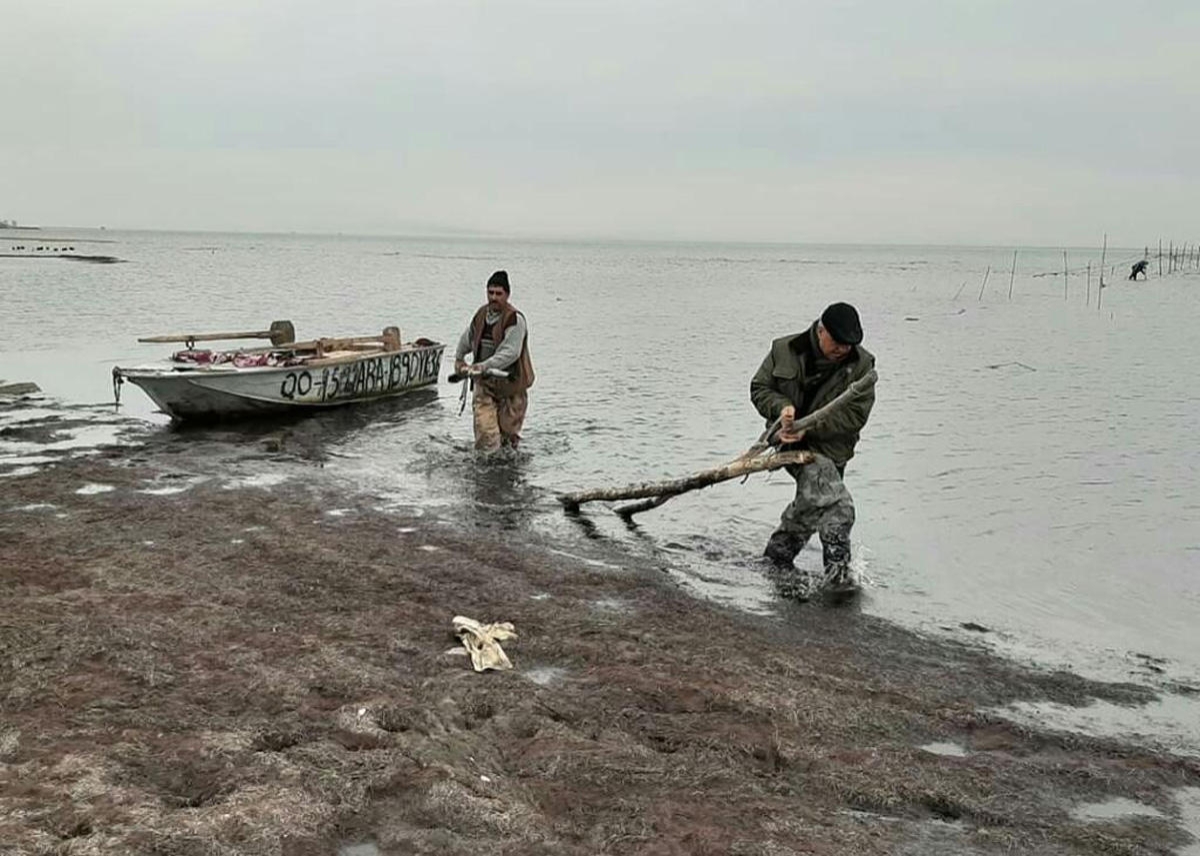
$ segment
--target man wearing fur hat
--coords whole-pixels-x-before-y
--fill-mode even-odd
[[[847,303],[833,303],[806,331],[776,339],[752,380],[750,392],[753,405],[769,424],[780,418],[779,440],[783,449],[808,449],[816,455],[813,463],[787,468],[797,483],[795,497],[782,514],[780,524],[770,538],[764,552],[789,578],[785,593],[803,598],[809,587],[794,587],[795,557],[815,532],[822,542],[825,576],[833,590],[853,590],[850,572],[850,534],[855,518],[854,501],[841,478],[876,399],[871,385],[821,423],[797,433],[793,422],[824,406],[873,369],[875,359],[861,344],[863,334],[857,310]]]
[[[458,342],[455,357],[455,372],[473,375],[474,390],[472,407],[476,450],[497,451],[502,445],[517,449],[528,403],[527,389],[533,384],[535,376],[529,353],[527,323],[523,314],[509,302],[510,288],[507,272],[499,269],[490,276],[486,285],[487,303],[478,309]],[[507,370],[508,378],[494,377],[483,372],[489,369]],[[468,365],[464,360],[469,352],[473,361]]]

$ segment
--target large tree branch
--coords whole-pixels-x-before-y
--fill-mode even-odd
[[[582,503],[600,500],[642,500],[617,507],[613,510],[628,520],[635,514],[658,507],[673,497],[686,492],[704,488],[716,483],[794,464],[801,465],[813,461],[813,453],[804,450],[765,454],[772,446],[782,421],[778,418],[763,433],[756,442],[740,456],[729,463],[682,478],[664,481],[634,483],[622,487],[593,489],[559,495],[559,500],[568,511],[577,511]],[[799,433],[809,429],[823,421],[873,385],[878,377],[873,368],[824,406],[794,422],[793,432]]]
[[[559,495],[559,499],[566,508],[576,511],[582,503],[600,500],[621,500],[671,497],[688,491],[699,489],[724,481],[741,477],[757,472],[773,470],[792,464],[804,464],[812,461],[813,456],[811,452],[801,450],[747,458],[741,458],[718,467],[696,473],[687,477],[665,481],[636,483],[614,488],[601,488]],[[637,511],[618,511],[626,515]],[[647,503],[647,508],[655,506]]]

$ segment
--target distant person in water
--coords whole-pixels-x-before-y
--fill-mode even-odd
[[[1131,272],[1128,278],[1130,280],[1136,280],[1140,274],[1144,278],[1148,278],[1147,271],[1149,261],[1144,259],[1138,261],[1132,265]]]
[[[515,449],[519,446],[528,403],[528,389],[534,384],[535,376],[529,352],[527,322],[523,313],[509,302],[511,290],[506,270],[492,273],[486,284],[487,303],[479,308],[459,340],[455,355],[455,372],[471,374],[474,387],[472,408],[476,449],[491,452],[505,446]],[[508,378],[494,377],[485,373],[488,368],[508,371]],[[464,359],[469,353],[472,361],[469,365]]]
[[[811,586],[796,574],[794,559],[815,532],[821,540],[826,579],[832,590],[852,591],[855,586],[850,573],[851,546],[850,533],[856,517],[853,500],[843,481],[844,472],[875,401],[874,386],[870,386],[822,422],[804,431],[795,431],[794,422],[824,406],[872,370],[876,359],[862,346],[863,332],[856,308],[841,302],[830,305],[805,331],[776,339],[749,385],[752,404],[769,424],[781,419],[779,438],[781,450],[809,449],[816,456],[812,463],[787,468],[796,482],[795,497],[782,514],[780,524],[767,543],[765,554],[785,575],[784,594],[804,600]]]

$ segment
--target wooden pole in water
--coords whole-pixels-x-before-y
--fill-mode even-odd
[[[1173,241],[1170,241],[1168,249],[1168,272],[1169,274],[1174,272],[1174,256]]]
[[[1064,248],[1063,254],[1064,260],[1064,300],[1068,300],[1068,269],[1067,252]]]
[[[984,293],[990,272],[990,264],[986,271],[981,285],[981,289],[978,300],[981,301]]]
[[[1008,298],[1011,302],[1013,289],[1013,283],[1015,276],[1015,269],[1017,257],[1017,250],[1014,250],[1012,266],[1010,274],[1010,286],[1008,294]]]
[[[1087,287],[1085,299],[1085,305],[1090,305],[1090,287],[1091,265],[1090,260],[1087,264]]]
[[[1159,276],[1162,277],[1162,244],[1161,239],[1159,239],[1158,246],[1158,268]]]
[[[1104,284],[1103,273],[1103,269],[1106,259],[1107,235],[1108,234],[1104,233],[1104,239],[1102,251],[1102,257],[1099,270],[1099,289],[1103,290]]]

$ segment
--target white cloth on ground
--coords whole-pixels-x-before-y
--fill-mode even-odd
[[[462,616],[455,616],[451,621],[455,631],[471,659],[475,671],[481,672],[487,669],[503,670],[512,668],[512,664],[500,645],[499,641],[518,637],[511,622],[483,624],[473,619]]]

